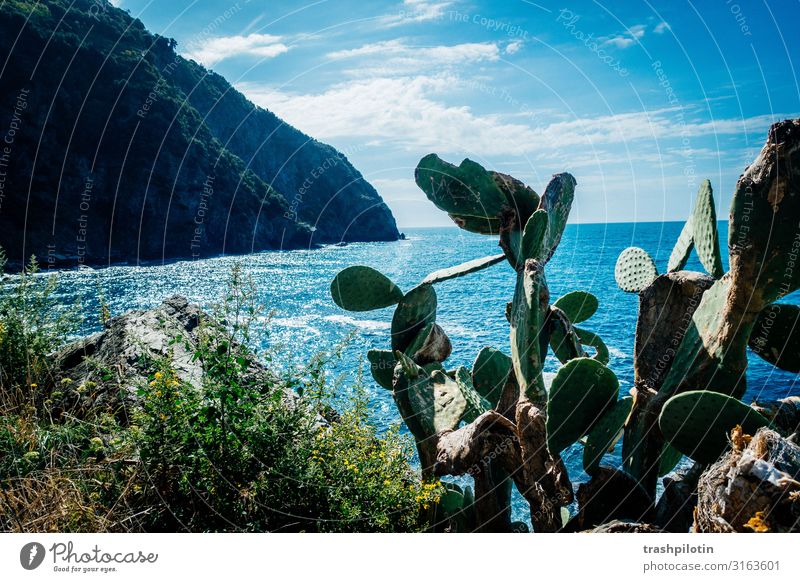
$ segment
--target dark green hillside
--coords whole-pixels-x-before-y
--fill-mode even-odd
[[[306,246],[310,244],[346,240],[394,240],[398,236],[393,217],[373,188],[333,149],[310,139],[267,112],[256,108],[220,77],[176,55],[174,41],[148,33],[141,22],[108,4],[79,0],[73,3],[57,0],[36,3],[17,0],[3,3],[0,15],[0,140],[0,243],[14,264],[35,253],[44,264],[100,264],[119,261],[155,260]],[[296,194],[306,177],[326,159],[333,156],[340,161],[298,199]]]

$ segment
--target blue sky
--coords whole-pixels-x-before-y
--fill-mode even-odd
[[[179,52],[216,70],[254,101],[310,135],[341,149],[389,203],[401,227],[451,224],[426,199],[413,183],[413,169],[421,156],[434,151],[452,163],[468,157],[492,169],[512,174],[541,192],[552,174],[567,170],[576,176],[578,188],[571,218],[575,223],[680,220],[686,218],[701,179],[711,178],[721,219],[726,217],[735,181],[760,148],[771,122],[800,115],[800,34],[800,2],[795,0],[763,1],[580,1],[364,0],[275,1],[120,0],[113,2],[140,18],[150,30],[177,39]]]

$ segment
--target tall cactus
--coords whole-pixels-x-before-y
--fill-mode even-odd
[[[739,398],[745,392],[746,349],[760,315],[776,301],[800,287],[800,272],[794,260],[800,247],[800,195],[800,120],[789,120],[772,125],[765,145],[757,158],[739,179],[731,207],[728,248],[731,270],[723,275],[719,255],[710,183],[704,182],[701,186],[694,212],[681,235],[670,262],[670,269],[682,268],[690,248],[687,240],[689,233],[703,265],[714,279],[713,284],[701,283],[700,300],[688,308],[691,318],[678,328],[680,335],[667,369],[653,382],[639,374],[635,380],[635,406],[627,430],[625,445],[626,467],[649,489],[654,490],[660,458],[664,450],[664,440],[657,422],[663,406],[675,395],[692,390],[708,390]],[[793,325],[775,325],[776,333],[770,340],[773,344],[789,341]],[[687,289],[698,286],[679,270],[667,274]],[[652,287],[660,281],[656,278],[653,283],[640,290],[640,319]],[[662,310],[670,315],[681,310],[680,300],[663,304]],[[637,345],[640,333],[652,337],[652,330],[640,327],[637,331]],[[790,308],[779,311],[787,318],[795,318],[794,311]],[[636,361],[637,372],[649,364]],[[777,361],[779,355],[769,350],[770,357]],[[624,280],[619,286],[628,291]]]

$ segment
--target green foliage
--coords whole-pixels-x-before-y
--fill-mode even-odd
[[[664,436],[675,449],[701,463],[712,463],[728,448],[728,440],[731,430],[738,426],[742,428],[745,434],[753,435],[758,429],[769,425],[769,421],[754,409],[735,398],[715,392],[702,390],[685,392],[672,397],[664,404],[659,419],[659,425]]]
[[[229,288],[213,308],[213,317],[200,318],[194,358],[203,365],[203,378],[195,386],[179,378],[170,355],[157,362],[147,382],[138,388],[139,404],[117,418],[96,407],[79,417],[49,418],[47,391],[40,389],[34,403],[8,406],[15,385],[3,384],[0,427],[0,531],[417,531],[427,529],[430,510],[444,492],[436,479],[423,484],[411,464],[411,442],[394,428],[382,434],[369,422],[367,395],[359,381],[347,389],[331,382],[324,371],[340,351],[316,356],[305,367],[257,367],[257,355],[247,347],[267,318],[252,283],[237,266],[233,271]],[[44,277],[35,280],[22,278],[5,291],[28,297]],[[26,302],[26,314],[40,320],[31,310],[49,308],[49,301]],[[267,353],[266,363],[287,359],[283,353]],[[57,382],[57,391],[72,390],[68,378]],[[67,339],[48,327],[55,346]],[[49,299],[57,283],[48,281]],[[186,338],[176,337],[174,343],[187,342]],[[24,389],[32,390],[24,376]]]
[[[66,342],[67,337],[77,329],[79,320],[76,310],[61,305],[56,294],[57,280],[54,275],[48,276],[40,273],[36,260],[34,256],[18,276],[2,281],[0,291],[0,391],[1,405],[7,409],[34,403],[40,388],[44,389],[53,383],[52,354]],[[0,248],[0,277],[5,263],[5,255]]]

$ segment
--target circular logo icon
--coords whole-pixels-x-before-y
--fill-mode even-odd
[[[33,570],[39,567],[42,563],[45,557],[45,549],[43,545],[37,542],[30,542],[23,546],[20,552],[20,562],[23,568],[27,570]]]

